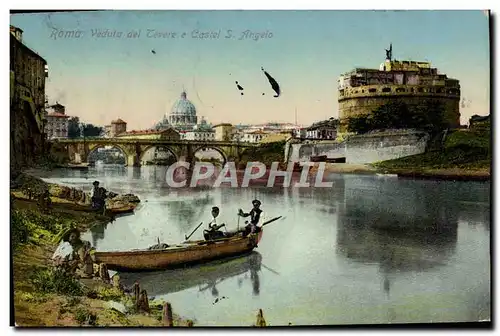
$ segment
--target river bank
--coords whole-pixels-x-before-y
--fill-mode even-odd
[[[37,202],[11,197],[11,211],[13,278],[14,320],[18,326],[81,326],[85,325],[98,326],[163,326],[161,302],[149,302],[149,313],[134,312],[125,314],[111,307],[110,300],[124,304],[131,305],[131,298],[122,291],[111,285],[96,278],[83,282],[70,278],[60,277],[53,271],[51,258],[58,245],[58,233],[74,226],[82,232],[96,225],[109,222],[112,218],[92,212],[78,211],[54,204],[49,211],[41,211]],[[187,320],[173,314],[173,326],[193,325]],[[41,186],[44,182],[35,178],[26,179]]]
[[[443,168],[427,168],[427,169],[419,167],[405,168],[395,168],[381,164],[357,164],[335,163],[326,163],[325,172],[329,173],[348,174],[388,175],[396,175],[402,178],[428,179],[443,180],[466,181],[489,181],[491,176],[489,167],[475,168],[461,168],[457,167]],[[310,172],[316,172],[318,167],[313,167]]]

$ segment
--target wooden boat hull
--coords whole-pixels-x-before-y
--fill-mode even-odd
[[[130,213],[134,211],[136,207],[135,203],[134,205],[127,206],[116,208],[108,208],[106,209],[106,213],[110,213],[115,215],[118,214]]]
[[[262,236],[263,232],[262,229],[259,233],[251,235],[247,237],[237,237],[222,239],[210,242],[204,241],[200,241],[188,242],[182,245],[173,246],[162,250],[137,250],[121,252],[96,252],[94,255],[97,263],[105,263],[109,269],[120,271],[140,271],[166,269],[180,267],[243,254],[251,252],[256,247]]]

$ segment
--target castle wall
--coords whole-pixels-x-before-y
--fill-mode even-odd
[[[425,132],[405,130],[406,131],[398,131],[359,135],[351,137],[346,143],[346,163],[357,164],[363,164],[395,159],[412,155],[420,154],[425,152],[426,146],[430,136]]]
[[[342,130],[345,130],[346,122],[347,118],[371,113],[376,109],[395,100],[399,100],[404,102],[410,106],[416,106],[427,100],[434,100],[442,103],[445,108],[445,120],[451,128],[457,128],[460,124],[460,119],[459,106],[460,96],[456,94],[429,92],[396,92],[397,89],[418,90],[418,88],[408,88],[404,86],[394,86],[383,86],[386,87],[392,87],[392,91],[386,93],[382,92],[370,93],[369,90],[379,86],[370,86],[355,88],[358,90],[351,90],[350,94],[345,94],[339,98],[339,114],[342,126]]]
[[[339,158],[346,157],[346,163],[357,164],[365,164],[394,159],[424,153],[430,136],[424,132],[409,130],[395,130],[397,131],[375,133],[350,137],[347,141],[340,143],[329,142],[325,141],[294,143],[289,144],[285,151],[289,162],[299,162],[310,161],[311,156],[326,155],[328,159]]]

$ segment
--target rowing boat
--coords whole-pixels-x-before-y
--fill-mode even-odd
[[[109,269],[120,271],[140,271],[176,268],[223,258],[245,254],[251,252],[257,245],[262,238],[263,230],[261,230],[257,233],[251,234],[245,237],[239,235],[232,237],[209,241],[202,240],[194,241],[188,241],[178,245],[170,246],[164,249],[158,250],[137,250],[113,252],[95,252],[94,255],[97,263],[105,263]]]

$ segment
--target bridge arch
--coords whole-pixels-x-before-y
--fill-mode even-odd
[[[210,149],[214,150],[219,153],[222,157],[223,161],[222,166],[224,166],[228,161],[228,155],[222,149],[215,145],[206,144],[208,145],[203,145],[196,148],[194,150],[192,154],[193,156],[194,157],[196,153],[197,153],[204,150],[205,149]]]
[[[126,165],[128,163],[128,159],[129,153],[125,150],[126,149],[118,144],[107,144],[103,143],[105,144],[97,144],[90,146],[89,145],[89,150],[85,158],[88,163],[91,156],[91,155],[97,153],[100,148],[110,147],[115,148],[116,148],[121,151],[124,156],[125,162]]]
[[[142,150],[139,156],[139,162],[141,162],[142,163],[144,156],[150,149],[155,148],[163,148],[167,150],[175,159],[175,161],[178,161],[179,159],[177,154],[169,146],[158,144],[154,144],[146,147]]]

